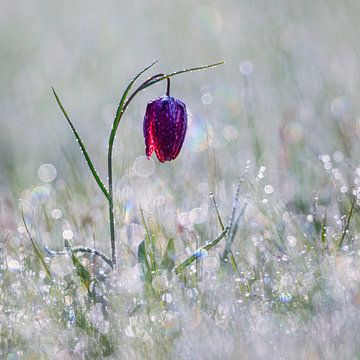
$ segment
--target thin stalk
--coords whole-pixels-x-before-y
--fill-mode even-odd
[[[113,265],[111,259],[106,255],[102,252],[98,250],[92,248],[80,246],[75,247],[71,248],[72,253],[88,253],[92,255],[95,255],[99,257],[113,269]],[[63,255],[67,255],[69,251],[57,251],[51,250],[46,247],[45,248],[46,252],[47,252],[52,256]]]
[[[356,199],[355,196],[352,201],[351,206],[347,220],[346,224],[343,230],[339,243],[338,247],[340,250],[342,246],[346,235],[348,231],[354,208]]]
[[[109,207],[110,236],[111,240],[111,246],[112,262],[115,267],[117,261],[116,256],[115,226],[114,217],[113,187],[113,168],[112,163],[114,142],[118,126],[125,111],[130,103],[139,91],[141,91],[140,86],[131,94],[127,100],[124,100],[124,95],[121,101],[116,115],[110,135],[109,139],[108,152],[108,191],[109,195],[108,199]],[[141,85],[143,85],[157,77],[163,76],[163,74],[158,74],[153,76],[147,80]],[[168,78],[168,90],[170,87]],[[124,94],[128,92],[126,90]]]
[[[189,265],[195,261],[197,259],[202,256],[203,252],[209,250],[216,245],[225,237],[229,229],[228,227],[224,229],[224,230],[219,236],[210,242],[199,248],[189,257],[179,264],[175,269],[175,274],[179,275],[178,274]]]

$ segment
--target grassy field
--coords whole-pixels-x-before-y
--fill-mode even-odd
[[[77,0],[70,3],[3,0],[0,16],[0,306],[0,359],[12,359],[287,359],[360,359],[360,200],[359,33],[360,4],[356,1],[256,1],[244,0],[99,2]],[[138,78],[124,100],[150,76],[225,61],[221,66],[176,75],[171,78],[171,95],[186,103],[188,111],[188,130],[181,152],[175,161],[160,163],[154,155],[148,160],[144,152],[143,121],[147,102],[166,93],[166,80],[152,85],[137,94],[123,113],[113,145],[111,183],[109,188],[109,135],[123,108],[122,96],[132,78],[154,60],[160,60]],[[89,158],[97,171],[89,169]]]

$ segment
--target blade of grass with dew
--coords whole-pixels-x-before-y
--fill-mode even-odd
[[[90,295],[90,291],[91,277],[90,272],[83,266],[72,250],[68,241],[69,240],[65,240],[65,247],[71,257],[73,263],[76,269],[78,276],[79,276],[81,281],[87,290]]]
[[[34,250],[36,254],[44,268],[48,278],[51,280],[51,274],[49,269],[42,254],[32,237],[27,225],[24,215],[22,210],[21,209],[21,214],[23,223],[27,234],[30,240]]]
[[[340,238],[338,246],[338,249],[341,249],[342,246],[346,235],[348,231],[349,227],[353,212],[356,200],[355,196],[352,201],[350,210],[348,216],[347,221]]]
[[[149,260],[149,264],[152,271],[156,272],[158,268],[154,254],[154,245],[152,241],[152,237],[147,226],[144,215],[142,209],[140,209],[141,217],[143,225],[145,229],[145,244],[144,242],[145,248],[145,253]]]
[[[202,70],[215,67],[221,65],[225,63],[226,62],[223,61],[216,63],[192,68],[175,71],[173,72],[153,80],[141,86],[139,90],[142,90],[159,82],[171,77],[184,73]]]
[[[218,205],[214,195],[213,192],[210,192],[209,194],[210,198],[212,198],[213,203],[217,216],[218,221],[222,231],[226,230],[225,229],[225,227],[221,217]],[[230,262],[232,266],[234,271],[239,275],[240,275],[235,259],[231,250],[230,251]]]
[[[326,209],[323,218],[321,232],[321,241],[325,249],[326,245],[326,241],[327,233],[326,234],[327,226],[327,220]]]
[[[232,211],[229,221],[228,228],[229,228],[229,232],[227,233],[227,237],[225,245],[225,249],[221,258],[224,262],[230,252],[233,239],[231,236],[233,225],[235,219],[235,215],[237,207],[237,205],[240,193],[240,188],[243,181],[243,178],[241,178],[238,184],[233,202]],[[246,202],[244,205],[246,206]]]
[[[150,274],[151,270],[147,257],[146,253],[145,240],[144,240],[139,244],[138,248],[137,257],[138,262],[144,264],[144,265],[148,274],[149,272]]]
[[[79,145],[88,166],[93,176],[99,187],[107,199],[109,199],[109,194],[103,182],[98,174],[85,146],[80,136],[75,127],[71,121],[60,100],[54,88],[52,88],[53,93],[58,104],[63,114],[71,128],[76,139]]]
[[[210,242],[209,242],[195,251],[192,255],[179,264],[175,269],[175,273],[178,274],[202,255],[203,252],[209,250],[218,244],[226,235],[228,231],[228,228],[225,228],[223,232],[216,238]]]
[[[160,267],[170,271],[174,268],[175,264],[175,248],[174,239],[172,238],[170,238],[167,244],[167,246],[163,257],[161,263]]]
[[[78,253],[78,252],[82,253],[86,253],[97,256],[100,258],[112,268],[113,268],[113,265],[110,258],[102,252],[98,250],[91,248],[82,246],[78,246],[76,247],[72,247],[71,249],[73,253]],[[57,256],[66,255],[68,251],[57,251],[51,250],[47,247],[45,245],[45,251],[51,256]]]

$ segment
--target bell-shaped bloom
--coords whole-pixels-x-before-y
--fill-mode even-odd
[[[146,112],[144,118],[143,130],[145,139],[146,151],[147,157],[150,157],[154,150],[160,162],[174,160],[179,153],[183,144],[187,127],[187,114],[185,104],[179,100],[166,95],[152,101],[147,104]]]

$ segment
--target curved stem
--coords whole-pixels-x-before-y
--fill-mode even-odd
[[[111,245],[112,263],[115,267],[117,261],[116,258],[116,251],[115,230],[114,213],[113,190],[113,170],[112,166],[113,148],[116,133],[118,126],[125,111],[130,103],[137,94],[143,89],[142,87],[153,80],[159,77],[163,77],[165,75],[163,73],[152,76],[148,79],[137,88],[129,97],[123,104],[122,108],[117,121],[113,128],[109,139],[108,156],[108,190],[109,196],[108,200],[109,204],[109,213],[110,229]],[[166,79],[168,80],[167,91],[170,91],[170,79]]]
[[[167,81],[167,88],[166,95],[169,96],[170,92],[170,77],[193,71],[201,70],[217,66],[225,62],[220,62],[208,65],[176,71],[168,74],[158,74],[151,77],[140,85],[126,100],[126,98],[133,84],[142,74],[156,63],[156,60],[135,76],[126,89],[120,101],[113,124],[109,138],[108,153],[108,193],[110,229],[112,261],[115,268],[116,264],[116,253],[115,234],[113,192],[113,179],[112,160],[113,146],[118,126],[126,109],[134,97],[142,90],[166,79]]]
[[[80,246],[71,248],[72,253],[82,252],[80,253],[88,253],[92,255],[95,255],[99,257],[113,269],[113,265],[111,260],[103,253],[102,252],[91,248]],[[52,256],[61,255],[67,255],[68,251],[57,251],[51,250],[46,247],[45,246],[45,250]]]

